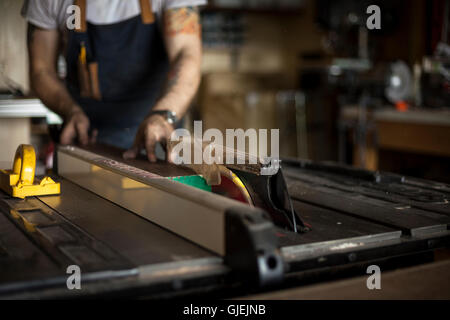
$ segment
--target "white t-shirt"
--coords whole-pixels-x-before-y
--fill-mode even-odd
[[[66,22],[70,15],[67,11],[68,7],[74,3],[74,0],[25,0],[22,10],[22,16],[30,23],[38,27],[45,29],[57,29],[64,30],[66,27]],[[87,0],[86,17],[87,21],[95,25],[111,24],[126,20],[140,14],[140,7],[139,0]],[[159,20],[162,16],[162,12],[168,9],[190,6],[198,6],[207,4],[207,0],[147,0],[152,2],[152,8]]]

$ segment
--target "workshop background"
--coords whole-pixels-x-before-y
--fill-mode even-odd
[[[398,0],[394,1],[318,0],[211,0],[202,10],[204,55],[202,68],[203,76],[200,90],[185,124],[189,128],[194,120],[203,120],[204,128],[253,128],[280,128],[280,156],[323,161],[335,161],[368,169],[387,171],[450,183],[450,76],[449,15],[450,0]],[[0,144],[4,150],[0,154],[1,167],[9,167],[16,148],[21,143],[32,143],[38,151],[40,159],[39,173],[51,167],[52,146],[48,127],[60,124],[60,118],[46,109],[29,89],[26,37],[26,22],[20,15],[22,0],[0,0]],[[381,30],[368,30],[366,8],[371,4],[377,4],[381,9]],[[61,76],[64,76],[64,62],[60,61]]]

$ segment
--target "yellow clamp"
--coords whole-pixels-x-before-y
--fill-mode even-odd
[[[55,182],[49,177],[45,177],[41,180],[35,179],[36,154],[33,146],[23,144],[18,147],[16,151],[12,170],[0,170],[0,188],[11,196],[23,199],[28,196],[37,196],[59,194],[60,192],[60,184]]]

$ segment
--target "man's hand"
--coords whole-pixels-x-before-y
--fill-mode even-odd
[[[198,9],[194,7],[183,7],[166,10],[164,14],[164,38],[170,63],[170,70],[168,76],[166,87],[162,96],[152,108],[154,110],[170,110],[174,112],[181,118],[187,110],[199,86],[201,75],[200,69],[202,52],[200,19]],[[136,158],[140,151],[145,148],[147,152],[147,157],[150,162],[156,162],[155,149],[156,143],[159,142],[168,146],[168,142],[174,129],[172,125],[167,122],[164,117],[157,115],[152,115],[143,122],[138,130],[133,147],[122,155],[127,159]],[[167,153],[166,157],[169,162],[171,161],[170,157]]]
[[[59,141],[63,144],[72,144],[77,136],[81,144],[88,144],[88,140],[89,120],[80,108],[72,98],[66,87],[59,77],[56,68],[59,49],[61,47],[59,31],[56,29],[52,30],[42,29],[30,24],[28,26],[28,43],[30,66],[30,79],[33,90],[36,94],[47,107],[64,118],[66,122],[66,126],[63,131]]]
[[[168,123],[164,117],[160,115],[152,115],[144,120],[140,126],[136,135],[135,141],[132,148],[126,151],[122,156],[126,159],[133,159],[137,157],[141,150],[145,148],[147,153],[147,157],[150,162],[156,162],[157,160],[155,153],[156,142],[159,142],[167,146],[171,135],[174,129],[172,125]]]
[[[73,112],[68,118],[65,126],[60,137],[60,143],[64,145],[72,144],[77,137],[80,144],[82,145],[86,145],[89,143],[95,143],[97,132],[98,131],[94,130],[90,138],[89,135],[90,122],[88,118],[83,111],[80,109]]]

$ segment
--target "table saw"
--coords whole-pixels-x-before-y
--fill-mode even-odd
[[[150,164],[145,159],[125,160],[121,158],[122,150],[103,146],[78,147],[74,146],[59,146],[55,154],[56,167],[51,178],[60,185],[61,194],[32,196],[21,199],[0,191],[0,298],[78,298],[109,297],[170,298],[184,296],[227,298],[300,286],[340,278],[365,274],[367,266],[377,264],[384,270],[433,262],[436,250],[449,247],[450,233],[450,185],[387,173],[373,172],[327,163],[282,159],[281,168],[276,175],[258,176],[235,167],[230,171],[246,189],[243,195],[209,187],[192,169],[161,162]],[[75,264],[81,269],[81,290],[69,290],[67,286],[67,267]]]

